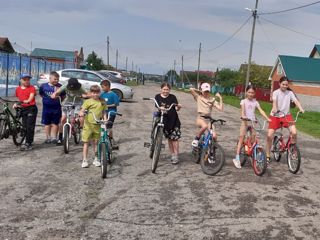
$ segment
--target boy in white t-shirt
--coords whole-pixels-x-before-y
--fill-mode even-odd
[[[248,85],[246,89],[246,98],[240,101],[241,109],[241,119],[243,119],[241,123],[239,140],[238,142],[236,156],[234,160],[233,158],[233,162],[236,168],[241,168],[240,157],[240,152],[246,132],[248,125],[248,121],[244,120],[245,119],[256,120],[255,114],[255,110],[258,109],[262,116],[268,121],[271,121],[262,109],[259,104],[254,97],[255,97],[255,89],[252,85]],[[254,141],[255,137],[255,133],[253,127],[252,130],[252,136],[251,140]]]

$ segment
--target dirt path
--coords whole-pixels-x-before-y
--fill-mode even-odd
[[[105,181],[99,177],[99,169],[92,165],[87,169],[81,169],[81,146],[72,145],[70,155],[65,155],[60,147],[44,145],[44,132],[38,127],[35,150],[28,152],[20,152],[13,146],[11,138],[0,142],[0,239],[157,239],[320,239],[320,210],[319,178],[320,170],[318,149],[320,145],[319,139],[303,135],[299,136],[303,162],[301,170],[295,175],[289,173],[284,159],[279,163],[273,162],[269,171],[262,177],[256,177],[248,164],[241,170],[235,169],[231,160],[234,155],[235,145],[239,127],[238,110],[227,106],[224,113],[216,114],[227,121],[227,125],[218,129],[220,143],[224,147],[227,157],[226,165],[218,176],[210,177],[203,174],[199,166],[191,161],[190,144],[195,132],[195,106],[191,95],[179,92],[173,92],[184,107],[179,114],[182,123],[181,162],[177,167],[170,164],[168,149],[164,149],[156,175],[150,172],[150,161],[147,156],[148,150],[143,147],[143,142],[148,140],[153,108],[152,102],[142,101],[142,97],[153,97],[159,90],[159,86],[148,85],[135,87],[135,101],[122,103],[120,110],[124,116],[116,120],[115,133],[120,145],[115,164],[111,168]]]

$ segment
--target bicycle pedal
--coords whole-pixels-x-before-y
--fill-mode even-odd
[[[147,142],[145,142],[144,145],[144,147],[149,148],[150,148],[151,144]]]

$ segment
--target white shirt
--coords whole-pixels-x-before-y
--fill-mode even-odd
[[[272,100],[277,102],[276,103],[277,109],[282,112],[286,115],[290,113],[290,102],[296,100],[296,97],[292,91],[287,90],[283,92],[281,89],[278,89],[274,91],[272,95]],[[273,114],[272,112],[271,114]]]
[[[260,107],[259,103],[255,100],[257,99],[248,100],[250,99],[242,99],[240,103],[241,106],[244,106],[245,114],[246,117],[251,120],[256,120],[255,116],[255,112],[256,108]]]

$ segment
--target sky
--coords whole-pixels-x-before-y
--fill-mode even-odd
[[[0,37],[8,37],[18,51],[30,52],[31,48],[42,48],[73,51],[83,47],[85,55],[94,51],[107,63],[107,35],[110,39],[110,64],[115,66],[117,48],[119,52],[118,67],[125,69],[126,57],[128,57],[128,70],[131,70],[133,61],[134,70],[138,69],[142,72],[149,73],[163,74],[173,67],[176,59],[176,70],[181,71],[181,56],[184,55],[184,70],[197,70],[199,44],[202,43],[200,69],[214,71],[218,68],[228,68],[237,69],[243,63],[248,62],[251,33],[253,20],[251,12],[245,8],[254,9],[255,0],[108,0],[53,0],[49,1],[37,0],[20,1],[16,0],[0,0]],[[258,64],[271,65],[275,63],[277,55],[309,56],[314,44],[320,44],[320,33],[319,29],[320,15],[320,3],[308,7],[283,13],[260,15],[256,23],[252,60]],[[258,6],[258,14],[277,11],[296,7],[314,2],[314,0],[260,0]],[[242,29],[230,38],[243,24]],[[231,39],[221,46],[216,48],[227,39]]]

